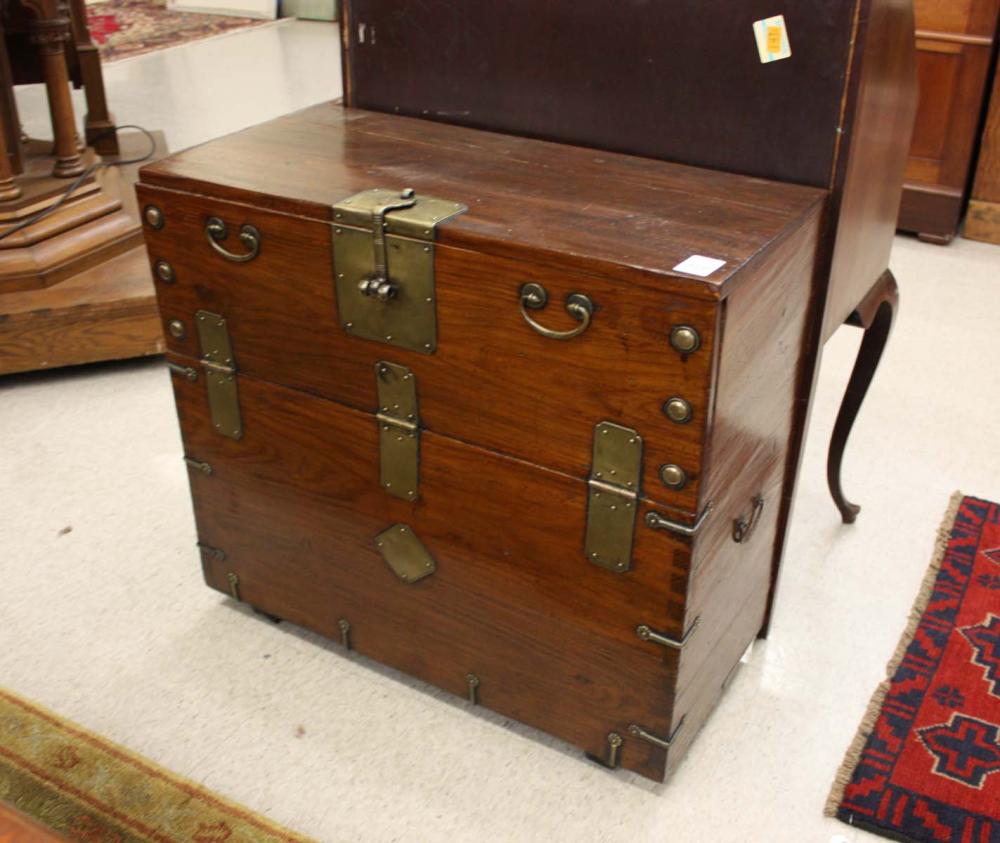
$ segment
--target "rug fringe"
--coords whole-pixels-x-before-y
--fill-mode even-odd
[[[891,679],[898,669],[914,636],[932,595],[948,544],[952,527],[965,494],[957,490],[951,497],[947,510],[936,534],[933,558],[912,608],[908,621],[886,670],[886,679],[879,684],[873,695],[858,729],[839,768],[825,806],[824,812],[826,816],[834,817],[843,799],[844,790],[851,779],[869,737],[877,722],[886,696],[891,686]]]

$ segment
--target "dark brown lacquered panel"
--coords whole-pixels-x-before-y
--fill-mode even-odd
[[[514,0],[502,3],[437,0],[413,4],[395,0],[349,0],[345,4],[345,96],[349,105],[579,144],[818,186],[830,185],[857,0],[708,0],[641,2],[634,0]],[[789,59],[761,63],[752,23],[779,14],[785,16],[792,53]]]
[[[466,204],[470,211],[443,224],[438,231],[439,243],[490,254],[555,262],[567,268],[597,271],[625,279],[655,281],[660,288],[705,297],[717,296],[727,280],[771,242],[796,225],[799,218],[826,195],[822,191],[643,159],[393,116],[350,110],[330,103],[267,123],[170,157],[142,169],[142,182],[328,221],[332,220],[332,205],[365,189],[412,187],[419,193]],[[695,253],[727,261],[706,279],[672,273],[672,267]],[[184,245],[193,249],[204,241],[203,231]]]

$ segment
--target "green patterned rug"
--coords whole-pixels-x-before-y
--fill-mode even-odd
[[[293,833],[240,806],[221,797],[4,690],[0,688],[0,799],[71,839],[99,843],[272,843],[313,843],[309,839]]]

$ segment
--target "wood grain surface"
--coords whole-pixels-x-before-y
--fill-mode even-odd
[[[111,360],[119,360],[161,353],[164,349],[163,333],[153,285],[149,278],[145,247],[140,246],[52,287],[0,295],[0,374],[5,374]]]
[[[208,583],[229,592],[228,573],[237,573],[241,598],[268,612],[337,638],[336,619],[348,617],[358,651],[457,693],[464,693],[464,674],[472,669],[482,680],[481,703],[599,753],[606,732],[628,718],[660,734],[669,734],[679,720],[671,705],[712,707],[726,675],[758,629],[767,593],[774,513],[753,544],[733,545],[726,586],[705,595],[699,608],[699,627],[682,653],[639,640],[634,630],[641,623],[672,633],[683,610],[693,541],[642,527],[645,502],[639,510],[633,570],[621,576],[589,563],[582,550],[587,494],[584,482],[429,432],[421,432],[420,499],[411,503],[387,496],[378,484],[377,423],[372,416],[320,398],[241,376],[238,382],[246,435],[239,442],[217,434],[212,427],[202,380],[173,379],[187,455],[212,466],[210,476],[193,469],[190,474],[200,541],[225,553],[225,559],[204,553]],[[396,522],[410,526],[437,562],[436,573],[411,585],[399,581],[373,545],[375,535]],[[663,756],[634,751],[636,770],[662,779]],[[738,511],[718,513],[717,530],[727,534]],[[181,366],[198,362],[171,356]],[[732,611],[752,599],[745,613]],[[705,683],[716,691],[704,699]]]
[[[913,39],[913,14],[911,0],[871,0],[858,24],[857,48],[862,70],[854,74],[850,94],[855,108],[845,116],[845,130],[851,140],[840,159],[842,186],[833,203],[838,213],[822,335],[823,342],[836,331],[887,269],[898,218],[906,154],[910,144],[918,98]]]
[[[489,447],[581,477],[589,474],[594,426],[605,419],[636,429],[644,439],[646,451],[644,481],[647,493],[667,505],[693,512],[697,505],[703,441],[708,419],[717,305],[537,263],[512,261],[442,246],[436,247],[436,301],[439,349],[432,356],[355,337],[341,329],[334,289],[329,226],[197,197],[144,190],[142,198],[160,204],[171,222],[149,236],[150,260],[169,260],[177,281],[156,284],[164,322],[177,318],[188,327],[184,338],[166,337],[169,349],[197,358],[201,353],[193,319],[199,308],[226,316],[238,368],[247,374],[329,397],[368,411],[376,410],[375,363],[381,359],[407,366],[416,374],[422,423],[431,430]],[[535,317],[560,330],[574,324],[558,304],[571,292],[585,292],[597,307],[590,330],[566,343],[541,337],[524,322],[519,311],[519,290],[527,280],[544,284],[554,304]],[[258,226],[264,243],[260,256],[249,264],[233,264],[212,253],[201,229],[206,213]],[[683,357],[668,345],[672,325],[693,325],[701,334],[702,348]],[[665,462],[683,466],[692,479],[682,491],[674,492],[659,483],[658,468]],[[661,406],[670,396],[683,396],[694,408],[691,422],[679,425],[666,419]]]
[[[825,199],[824,191],[667,163],[350,109],[327,103],[175,155],[141,170],[142,184],[195,193],[329,222],[333,204],[371,187],[403,188],[469,205],[469,211],[439,226],[438,243],[501,257],[552,261],[563,267],[656,285],[657,289],[716,299],[732,277],[768,243],[796,226],[802,215]],[[673,273],[671,268],[694,253],[726,260],[726,265],[705,279]],[[159,234],[166,236],[178,219],[172,214]],[[268,151],[268,166],[260,166],[260,156]]]

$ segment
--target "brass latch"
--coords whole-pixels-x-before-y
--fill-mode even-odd
[[[588,483],[589,488],[585,548],[587,558],[593,563],[617,572],[624,572],[630,569],[643,456],[643,440],[636,431],[604,420],[596,425],[594,431],[592,467]]]
[[[221,434],[234,439],[240,439],[243,434],[237,383],[237,370],[230,340],[226,319],[220,315],[204,310],[198,310],[195,321],[202,354],[201,364],[205,372],[209,407],[214,428]]]
[[[411,501],[418,497],[419,472],[419,420],[416,378],[408,367],[379,360],[375,365],[378,406],[376,417],[379,431],[380,453],[380,482],[382,487],[392,495]]]
[[[334,206],[333,251],[336,295],[340,322],[344,330],[352,335],[429,354],[436,350],[436,324],[434,254],[436,227],[446,220],[467,210],[463,204],[419,195],[410,189],[399,192],[374,188],[355,195]]]

